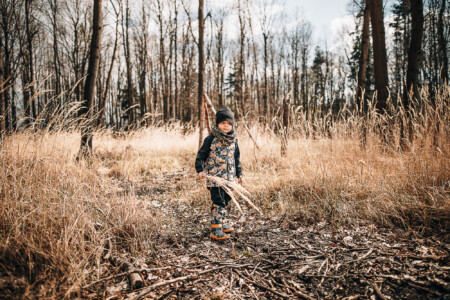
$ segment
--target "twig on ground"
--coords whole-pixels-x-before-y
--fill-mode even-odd
[[[388,300],[388,298],[383,294],[382,293],[378,286],[375,283],[368,281],[373,287],[378,297],[383,300]]]
[[[441,296],[441,293],[440,293],[436,291],[434,291],[430,289],[413,283],[412,282],[408,282],[409,285],[417,289],[420,289],[432,294],[436,295],[437,296]]]
[[[154,284],[143,289],[142,290],[139,294],[132,298],[130,299],[135,300],[142,299],[142,298],[156,288],[159,287],[178,282],[190,280],[196,278],[201,275],[226,268],[240,268],[248,266],[246,265],[225,265],[223,266],[217,267],[199,272],[195,274],[185,276],[176,278],[169,280],[157,283]]]

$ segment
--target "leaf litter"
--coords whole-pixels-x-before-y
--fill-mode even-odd
[[[288,219],[284,216],[272,217],[257,213],[247,200],[247,205],[241,205],[242,214],[234,207],[232,217],[235,230],[226,241],[218,242],[209,240],[209,208],[200,209],[165,199],[163,192],[149,200],[143,192],[140,197],[149,202],[148,208],[162,210],[167,215],[177,216],[151,240],[151,249],[132,255],[127,253],[125,257],[135,265],[135,272],[142,276],[144,287],[135,290],[128,284],[124,284],[127,275],[110,266],[98,283],[85,285],[78,295],[84,298],[131,299],[352,299],[450,299],[449,260],[450,241],[448,232],[426,236],[414,231],[380,227],[363,221],[354,226],[336,227],[324,221],[320,222],[305,221],[300,217]],[[172,180],[165,180],[164,187],[158,187],[162,191],[168,191]]]

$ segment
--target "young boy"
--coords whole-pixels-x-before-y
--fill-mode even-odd
[[[217,240],[222,240],[230,238],[223,233],[231,233],[234,229],[229,225],[225,223],[226,215],[226,209],[231,198],[216,180],[209,176],[218,177],[230,182],[234,182],[237,177],[239,184],[242,184],[242,172],[240,160],[240,153],[237,140],[233,129],[234,119],[234,114],[227,106],[216,112],[216,124],[212,129],[210,135],[205,138],[202,146],[199,150],[196,158],[195,165],[199,180],[205,177],[205,169],[207,174],[207,187],[211,194],[212,205],[211,210],[211,229],[210,238]]]

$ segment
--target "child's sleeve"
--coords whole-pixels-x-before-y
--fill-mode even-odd
[[[237,178],[241,178],[242,176],[242,169],[240,159],[240,152],[237,140],[236,141],[235,159],[236,176]]]
[[[195,159],[195,164],[196,172],[199,173],[203,171],[204,169],[204,163],[207,159],[209,157],[210,149],[213,138],[213,136],[209,135],[209,136],[205,138],[202,145],[197,154],[196,161]]]

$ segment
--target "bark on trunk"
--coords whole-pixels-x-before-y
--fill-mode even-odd
[[[92,111],[94,100],[95,85],[96,85],[100,55],[101,38],[102,26],[102,0],[94,0],[93,27],[93,31],[90,49],[88,71],[85,84],[83,102],[83,106],[81,110],[86,120],[81,132],[81,143],[79,157],[88,156],[92,154],[93,127],[94,123],[92,119]]]
[[[199,111],[198,115],[199,123],[199,148],[201,147],[203,140],[203,124],[202,117],[204,113],[204,108],[202,98],[203,100],[203,92],[204,84],[203,80],[204,70],[204,54],[203,50],[204,46],[204,30],[203,7],[203,0],[199,0],[198,16],[199,26],[199,39],[198,44],[199,60],[198,83],[198,107]]]
[[[423,25],[424,21],[423,10],[423,4],[422,0],[411,0],[411,13],[412,29],[409,49],[408,52],[408,61],[405,90],[403,96],[403,105],[407,113],[406,120],[403,119],[401,125],[401,146],[403,150],[407,150],[409,147],[407,140],[412,143],[413,139],[412,116],[409,114],[412,102],[419,94],[418,86],[419,80],[419,70],[421,63],[421,51],[423,32]]]
[[[377,98],[376,109],[383,114],[387,107],[387,100],[389,95],[388,88],[388,81],[387,60],[385,38],[385,32],[383,18],[383,0],[368,0],[370,3],[370,10],[372,30],[373,47],[374,67],[375,86],[377,93]]]
[[[359,68],[357,86],[357,99],[358,111],[361,113],[366,113],[367,107],[366,102],[363,96],[363,91],[365,86],[367,66],[368,62],[369,39],[370,13],[369,0],[367,0],[366,5],[364,10],[363,25],[361,40],[361,54],[359,60]]]
[[[447,0],[442,0],[441,9],[440,7],[438,22],[438,30],[440,51],[442,56],[442,64],[441,79],[443,83],[447,83],[448,85],[448,71],[449,73],[448,65],[447,46],[447,42],[445,38],[444,31],[444,17],[446,1],[449,1]],[[423,22],[423,18],[422,16],[422,20]]]

